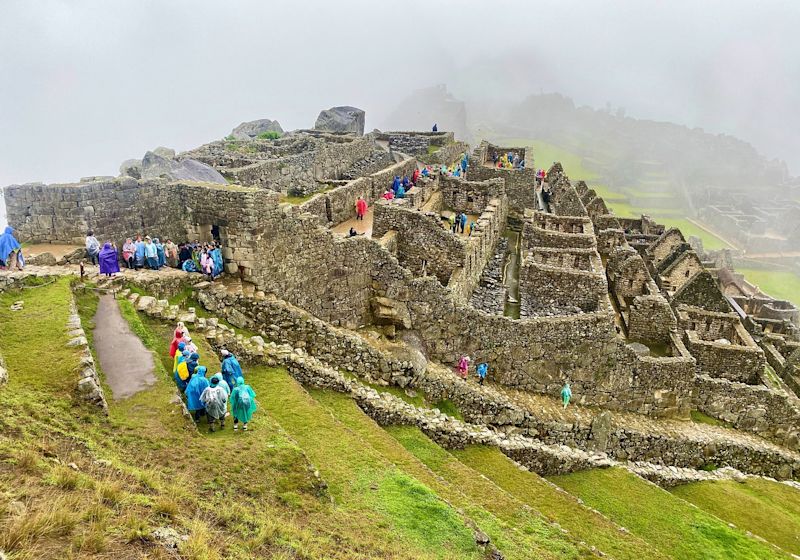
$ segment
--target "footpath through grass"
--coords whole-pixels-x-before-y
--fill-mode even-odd
[[[556,487],[535,473],[521,470],[507,457],[496,449],[483,446],[473,446],[462,450],[454,451],[453,455],[466,465],[487,478],[525,504],[538,511],[567,530],[573,537],[596,547],[612,558],[637,560],[641,558],[654,559],[662,559],[670,557],[637,536],[623,530],[609,519],[582,505],[572,496]]]
[[[728,481],[704,482],[676,487],[670,492],[715,515],[721,519],[759,536],[790,553],[800,555],[800,491],[785,484],[759,479],[748,479],[743,483]]]
[[[312,396],[367,445],[372,447],[399,468],[426,485],[453,506],[461,509],[485,532],[508,559],[549,558],[577,558],[589,555],[589,550],[576,544],[534,512],[492,483],[459,462],[445,450],[430,440],[415,427],[394,427],[384,430],[365,414],[349,396],[329,391],[312,390]]]
[[[721,520],[660,488],[641,479],[623,469],[612,468],[586,471],[550,478],[557,484],[646,541],[666,555],[682,560],[726,560],[734,558],[738,560],[762,560],[772,558],[786,558],[784,554],[769,545],[747,536],[741,531],[730,527]]]

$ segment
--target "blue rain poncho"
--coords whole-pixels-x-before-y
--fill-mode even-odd
[[[14,251],[18,250],[22,247],[13,235],[13,228],[10,226],[6,226],[4,232],[0,237],[0,261],[7,265],[9,255]]]
[[[231,388],[229,384],[225,381],[221,373],[217,373],[211,377],[210,381],[213,385],[213,380],[216,379],[218,380],[218,386],[224,389],[227,395],[230,396],[231,392]]]
[[[225,357],[221,363],[221,372],[224,380],[232,389],[236,384],[236,380],[243,377],[243,371],[237,359],[233,354],[230,354]]]
[[[183,262],[182,269],[187,272],[197,272],[198,268],[194,261],[190,259]]]
[[[219,275],[223,272],[223,267],[224,265],[220,249],[216,248],[210,252],[210,256],[212,260],[213,264],[212,276],[215,277]]]
[[[246,423],[249,422],[257,408],[255,399],[256,395],[250,386],[244,383],[244,379],[240,377],[236,380],[237,384],[233,390],[230,398],[231,406],[231,413],[238,421]]]
[[[137,266],[141,267],[144,265],[145,255],[145,244],[142,240],[137,240],[134,245],[135,247],[135,262]]]
[[[205,408],[200,399],[200,397],[205,389],[209,387],[209,383],[205,376],[207,368],[204,366],[198,366],[195,373],[188,382],[185,392],[187,399],[187,409],[190,411],[201,410]]]

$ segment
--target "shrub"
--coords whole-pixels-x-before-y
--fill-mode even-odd
[[[260,133],[257,137],[257,138],[262,139],[267,139],[272,140],[277,139],[281,137],[281,133],[276,131],[267,131]]]

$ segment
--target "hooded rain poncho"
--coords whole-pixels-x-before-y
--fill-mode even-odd
[[[198,366],[195,373],[189,381],[186,387],[185,394],[187,398],[187,409],[190,411],[201,410],[205,408],[200,399],[200,397],[205,389],[209,387],[209,383],[205,376],[207,368],[204,366]]]
[[[221,373],[217,373],[211,377],[211,380],[216,379],[218,380],[218,386],[224,389],[227,395],[230,396],[231,392],[231,388],[227,382],[223,378]]]
[[[0,260],[7,265],[9,255],[14,251],[21,249],[21,245],[13,235],[13,228],[10,226],[6,226],[4,232],[0,237]]]
[[[120,272],[117,250],[112,247],[111,243],[106,242],[99,253],[99,269],[101,274],[111,274]]]
[[[237,359],[233,354],[230,354],[221,361],[221,371],[224,381],[232,388],[236,385],[236,381],[240,378],[243,378],[243,374],[242,369]]]
[[[244,379],[240,377],[236,380],[237,384],[233,390],[230,398],[231,406],[231,412],[235,419],[245,423],[249,422],[257,408],[255,399],[256,395],[250,386],[244,383]]]
[[[217,420],[224,419],[227,411],[227,407],[228,393],[217,384],[211,385],[204,389],[200,396],[200,401],[205,407],[206,412],[210,418]]]
[[[216,248],[210,251],[210,257],[213,263],[212,276],[216,277],[223,272],[224,265],[220,249]]]

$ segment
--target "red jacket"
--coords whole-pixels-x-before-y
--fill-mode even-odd
[[[178,344],[185,341],[184,340],[181,332],[176,329],[175,335],[170,345],[170,357],[174,357],[176,353],[178,348]]]
[[[367,209],[367,204],[365,200],[363,199],[359,199],[356,204],[356,208],[357,212],[359,215],[363,215],[366,213]]]

